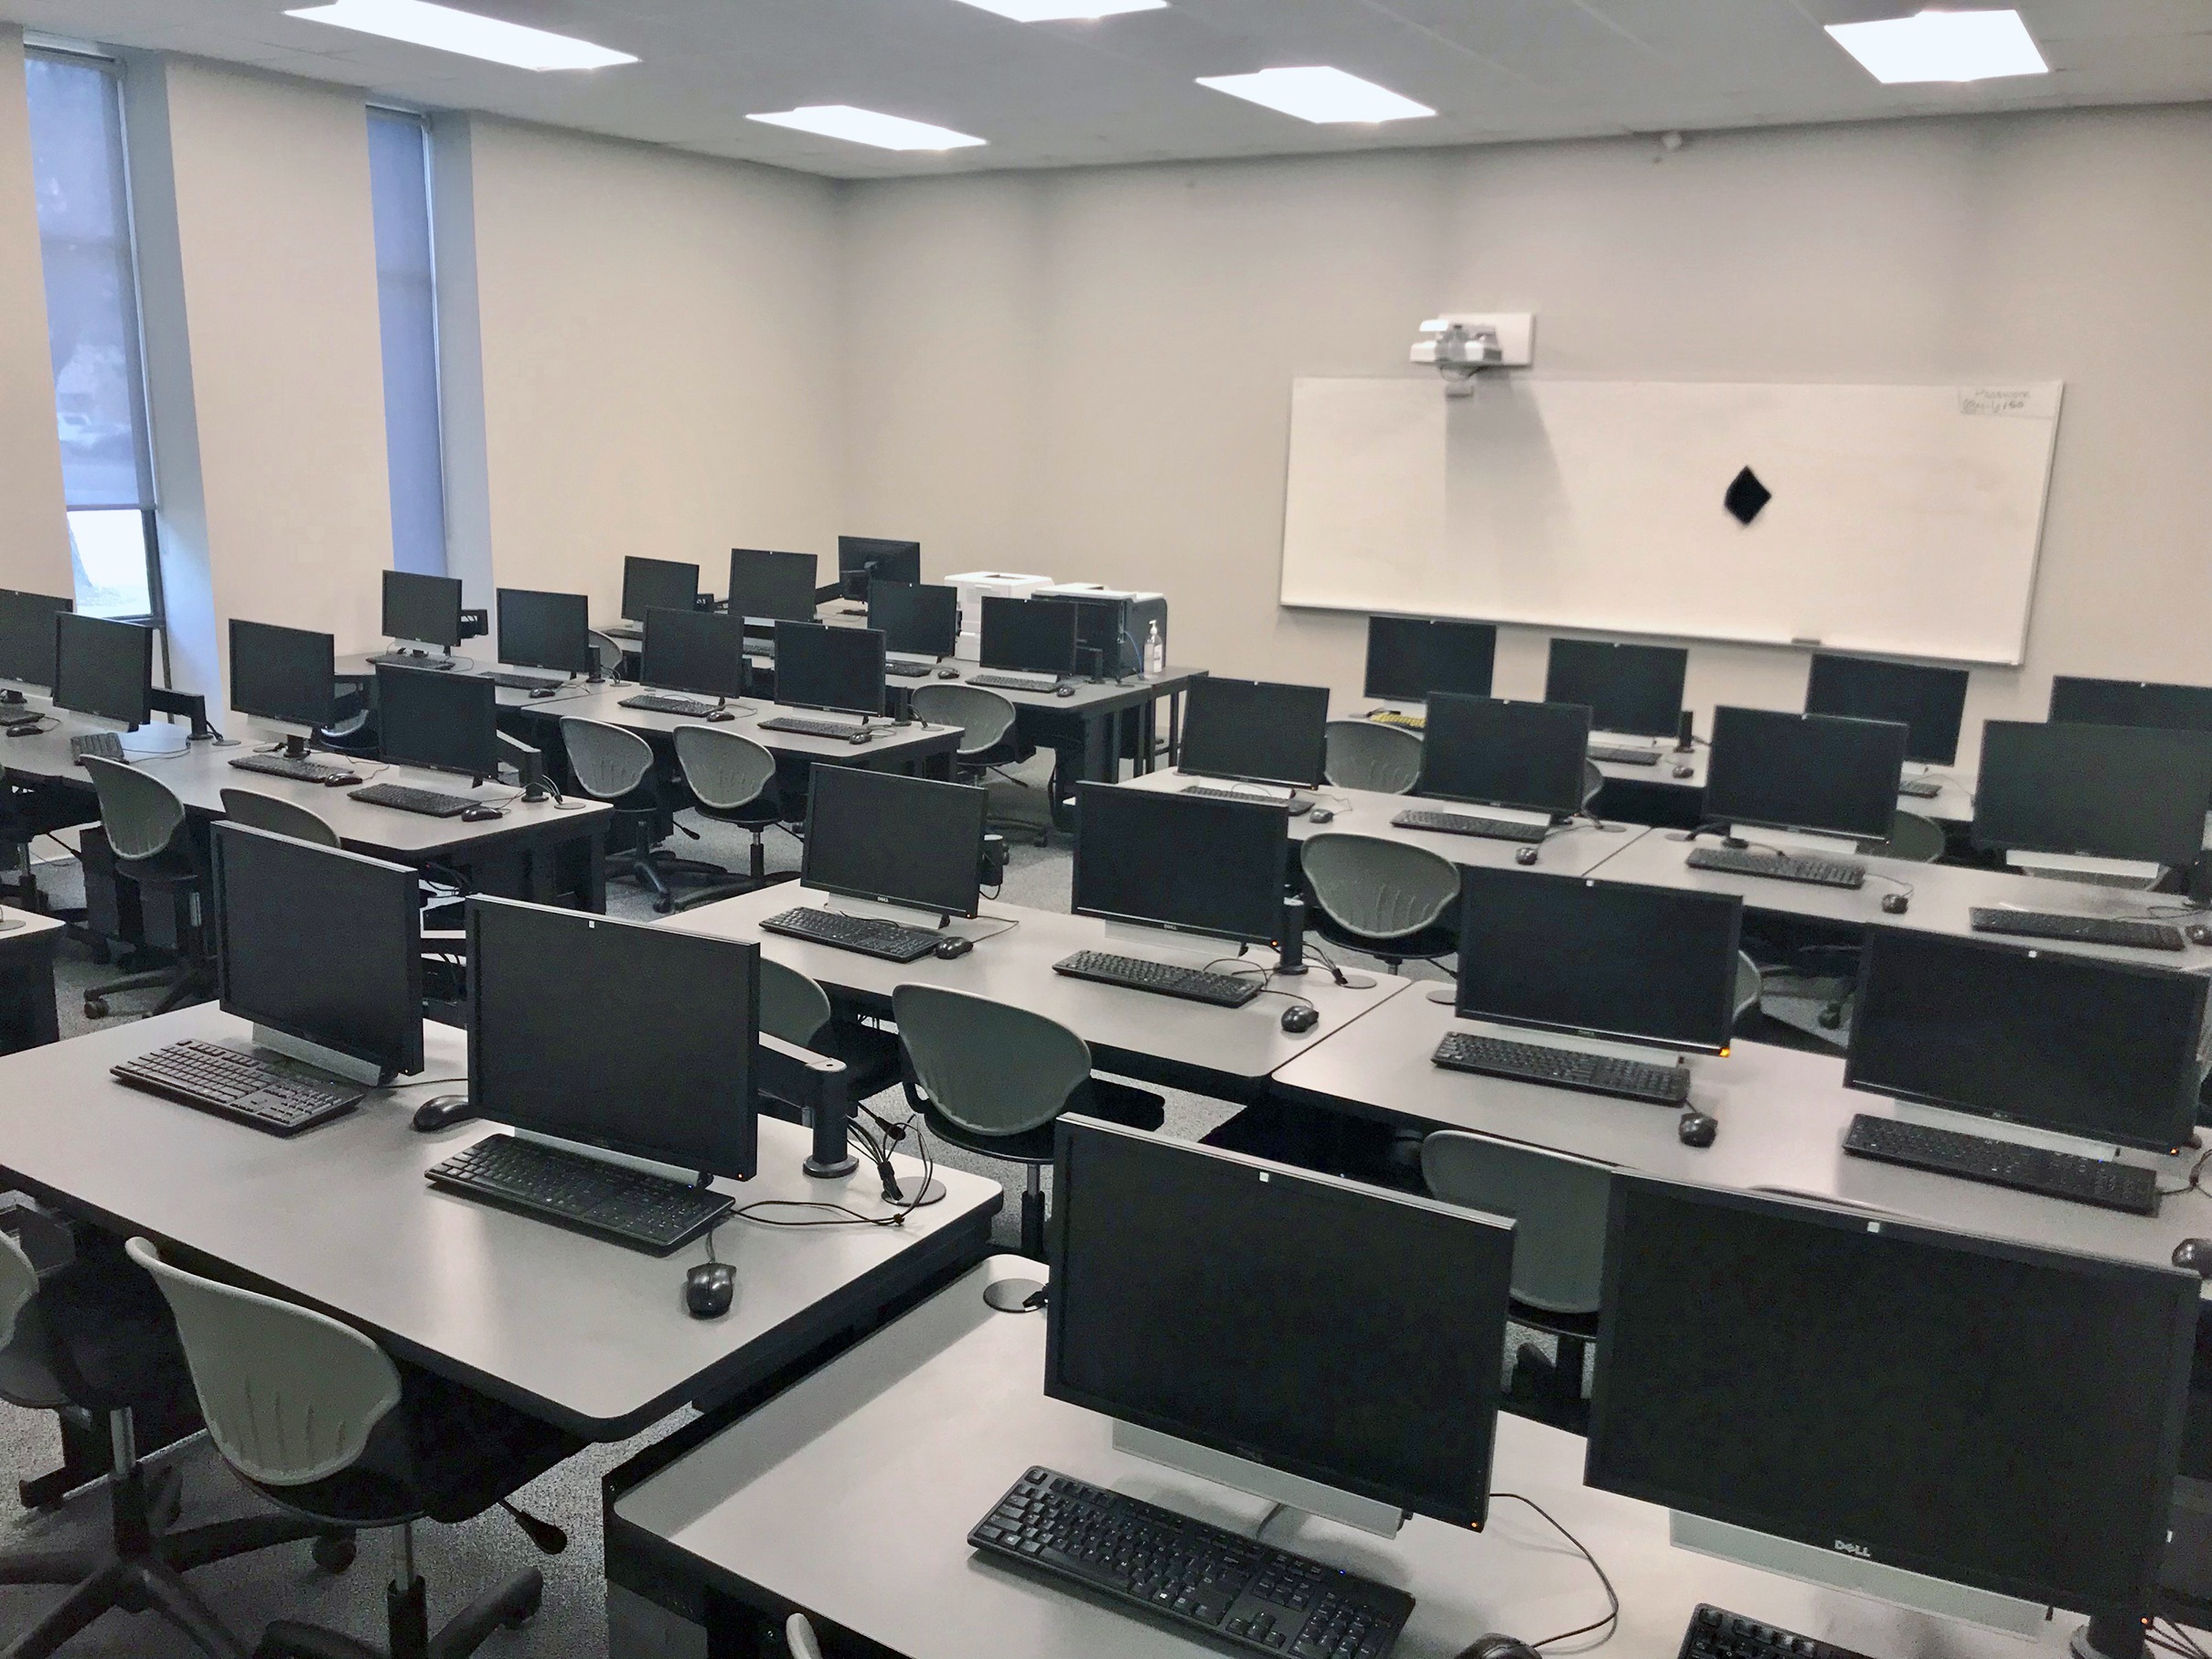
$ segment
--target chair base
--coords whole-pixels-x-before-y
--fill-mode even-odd
[[[264,1633],[252,1659],[470,1659],[497,1630],[519,1628],[536,1615],[542,1601],[543,1579],[540,1570],[532,1567],[515,1573],[463,1610],[433,1634],[427,1630],[426,1584],[419,1576],[403,1589],[395,1583],[387,1589],[389,1646],[382,1650],[337,1632],[288,1621],[272,1623]]]
[[[146,1015],[153,1018],[172,1011],[188,1002],[206,1001],[217,992],[212,968],[201,963],[180,963],[166,969],[130,975],[123,979],[88,989],[83,995],[83,1010],[86,1020],[104,1019],[112,1011],[109,1004],[110,998],[131,991],[164,987],[166,992]]]
[[[793,870],[764,874],[757,878],[742,877],[715,884],[684,895],[674,902],[673,909],[679,913],[725,899],[753,893],[768,886],[798,880],[798,872]]]
[[[656,914],[668,915],[677,907],[671,883],[684,879],[725,883],[732,873],[721,867],[700,861],[684,859],[662,849],[650,851],[610,853],[606,858],[605,872],[607,879],[629,878],[654,894]]]

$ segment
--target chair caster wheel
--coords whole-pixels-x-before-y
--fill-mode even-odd
[[[1843,1012],[1841,1005],[1829,1005],[1822,1009],[1816,1017],[1817,1022],[1822,1029],[1836,1030],[1840,1028]]]
[[[110,1011],[110,1006],[104,998],[87,996],[83,1003],[84,1017],[89,1020],[99,1020],[107,1017]]]
[[[312,1546],[312,1556],[317,1567],[334,1575],[344,1574],[356,1560],[358,1547],[355,1536],[350,1533],[317,1536]]]

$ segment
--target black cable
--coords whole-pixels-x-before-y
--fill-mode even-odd
[[[2183,1185],[2173,1189],[2157,1189],[2161,1197],[2177,1196],[2192,1192],[2202,1192],[2201,1180],[2207,1161],[2212,1161],[2212,1149],[2208,1149],[2196,1159],[2192,1164],[2187,1178]]]
[[[1523,1503],[1532,1509],[1569,1542],[1590,1566],[1606,1591],[1609,1606],[1607,1616],[1588,1624],[1529,1643],[1532,1648],[1540,1649],[1611,1625],[1617,1630],[1620,1612],[1619,1598],[1609,1577],[1587,1547],[1545,1509],[1532,1499],[1515,1493],[1492,1493],[1492,1500],[1508,1499]]]

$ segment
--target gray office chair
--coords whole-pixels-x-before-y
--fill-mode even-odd
[[[1021,1247],[1024,1254],[1042,1260],[1045,1245],[1045,1212],[1042,1172],[1053,1157],[1053,1121],[1070,1110],[1136,1129],[1157,1131],[1165,1120],[1162,1097],[1092,1076],[1089,1048],[1075,1033],[1042,1015],[970,993],[909,982],[892,990],[893,1016],[906,1057],[908,1095],[934,1134],[962,1150],[1025,1165],[1026,1176],[1021,1208]]]
[[[286,799],[247,789],[225,787],[219,793],[226,819],[242,825],[329,848],[341,847],[339,833],[328,821],[312,810]]]
[[[1587,811],[1593,802],[1603,789],[1607,781],[1604,774],[1596,763],[1586,759],[1584,773],[1585,785],[1581,803],[1584,810]]]
[[[1331,831],[1310,836],[1298,849],[1311,928],[1330,941],[1380,958],[1395,974],[1407,959],[1435,960],[1457,950],[1458,869],[1442,856],[1410,844],[1372,837]]]
[[[166,1262],[148,1239],[134,1238],[127,1247],[131,1258],[153,1275],[173,1312],[209,1437],[227,1462],[249,1485],[286,1509],[324,1525],[395,1530],[395,1575],[387,1596],[390,1659],[465,1659],[502,1627],[517,1628],[535,1614],[542,1596],[542,1577],[535,1567],[511,1575],[431,1634],[424,1584],[414,1569],[411,1525],[424,1516],[454,1525],[497,1505],[515,1516],[534,1544],[551,1554],[566,1545],[559,1529],[516,1511],[508,1495],[581,1449],[582,1441],[484,1396],[412,1367],[402,1370],[367,1336],[321,1313],[186,1272]],[[254,1659],[384,1659],[375,1648],[334,1632],[282,1620],[264,1632]]]
[[[848,1098],[857,1103],[899,1084],[903,1076],[898,1039],[892,1033],[866,1024],[856,1018],[840,1016],[818,982],[781,963],[763,956],[759,962],[760,1030],[767,1034],[846,1063]],[[759,1109],[796,1122],[797,1110],[763,1096]]]
[[[810,1622],[802,1613],[793,1612],[785,1622],[785,1641],[793,1659],[823,1659],[823,1654]]]
[[[688,879],[727,882],[732,872],[705,862],[680,858],[660,846],[671,830],[698,840],[698,833],[673,820],[673,807],[660,788],[652,744],[635,733],[612,724],[570,716],[560,720],[560,730],[572,776],[580,792],[613,806],[613,836],[625,843],[607,856],[607,876],[629,876],[654,894],[656,912],[666,915],[675,907],[671,881]]]
[[[1861,841],[1857,849],[1862,854],[1931,864],[1940,859],[1948,847],[1943,828],[1934,820],[1917,814],[1899,810],[1895,814],[1887,840]]]
[[[1736,962],[1732,1031],[1739,1033],[1758,1014],[1763,989],[1763,974],[1758,963],[1748,954],[1739,950]]]
[[[589,648],[600,674],[609,680],[618,680],[625,655],[624,646],[609,635],[592,629],[587,636]]]
[[[1031,759],[1037,750],[1020,734],[1017,706],[999,692],[965,684],[931,683],[917,687],[910,695],[913,718],[929,724],[956,727],[963,733],[955,755],[955,776],[960,781],[988,787],[990,773]],[[1002,833],[1010,830],[1032,837],[1039,848],[1050,845],[1051,822],[1049,799],[1042,819],[1005,816],[994,802],[988,827]],[[1031,786],[1002,775],[1002,780],[1013,789],[1027,790]]]
[[[1419,778],[1423,750],[1422,735],[1405,728],[1370,720],[1331,720],[1325,727],[1324,776],[1332,787],[1401,795],[1411,791]]]
[[[214,994],[214,970],[206,950],[205,902],[208,883],[179,797],[155,776],[129,765],[87,756],[83,763],[98,797],[102,830],[115,862],[115,872],[136,884],[145,945],[176,956],[173,966],[128,975],[84,992],[84,1016],[89,1020],[103,1018],[110,1012],[109,999],[124,992],[161,987],[165,993],[150,1012],[156,1016]]]
[[[1516,1226],[1509,1312],[1512,1321],[1557,1338],[1557,1358],[1548,1358],[1533,1344],[1523,1344],[1515,1355],[1512,1393],[1550,1422],[1587,1431],[1587,1410],[1583,1395],[1586,1354],[1598,1333],[1612,1169],[1607,1165],[1567,1154],[1461,1131],[1443,1130],[1427,1135],[1421,1146],[1421,1169],[1428,1192],[1439,1200],[1514,1218]]]
[[[770,876],[765,870],[764,836],[782,821],[782,808],[775,786],[777,768],[774,755],[754,740],[714,725],[689,724],[676,728],[674,744],[681,776],[700,816],[747,830],[751,837],[749,878],[719,883],[685,897],[677,907],[687,908],[754,890],[770,883],[796,879],[796,872],[785,872]]]

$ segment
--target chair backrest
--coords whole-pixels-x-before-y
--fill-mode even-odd
[[[963,755],[982,754],[1001,743],[1017,720],[1017,710],[1008,698],[987,689],[960,684],[929,683],[915,689],[909,699],[914,718],[927,724],[956,727],[963,731],[958,751]]]
[[[1588,1314],[1599,1309],[1612,1171],[1608,1165],[1565,1154],[1461,1131],[1439,1130],[1426,1137],[1421,1147],[1422,1172],[1429,1192],[1440,1200],[1513,1218],[1517,1225],[1512,1276],[1512,1296],[1532,1308],[1554,1313]]]
[[[169,849],[186,822],[185,809],[176,793],[155,776],[129,765],[87,755],[83,763],[96,790],[102,829],[114,856],[125,860],[148,860]]]
[[[811,1047],[831,1019],[833,1011],[823,989],[808,977],[763,955],[758,963],[761,1032],[803,1047]]]
[[[1584,788],[1581,804],[1587,809],[1605,786],[1605,776],[1597,763],[1586,759],[1584,773]]]
[[[649,774],[653,764],[653,748],[643,737],[614,725],[571,716],[561,719],[560,728],[570,767],[579,789],[596,799],[615,801],[640,787]]]
[[[130,1257],[152,1273],[172,1309],[206,1425],[219,1450],[240,1473],[265,1485],[304,1485],[333,1475],[358,1461],[377,1424],[401,1402],[401,1380],[396,1366],[368,1336],[318,1312],[185,1272],[163,1261],[153,1243],[140,1236],[126,1245]]]
[[[621,643],[606,634],[591,629],[587,634],[588,646],[595,659],[600,672],[610,679],[617,678],[625,659],[625,649]]]
[[[1300,854],[1306,885],[1315,904],[1337,926],[1367,937],[1387,939],[1409,937],[1444,917],[1459,899],[1460,883],[1457,868],[1440,855],[1405,843],[1334,831],[1312,836],[1302,844]]]
[[[1860,851],[1916,862],[1935,862],[1946,851],[1946,838],[1941,826],[1930,819],[1899,809],[1894,816],[1889,837],[1886,841],[1861,842]]]
[[[0,1232],[0,1350],[14,1341],[18,1318],[35,1298],[40,1286],[37,1270],[14,1237]]]
[[[1760,1005],[1763,989],[1763,979],[1758,963],[1747,953],[1738,951],[1736,966],[1733,1022],[1739,1024]]]
[[[913,1071],[939,1112],[958,1126],[978,1135],[1010,1136],[1040,1127],[1056,1118],[1090,1075],[1091,1055],[1081,1037],[1056,1022],[1029,1011],[961,991],[908,982],[893,988],[893,1016]]]
[[[685,785],[700,804],[711,810],[734,811],[758,801],[775,781],[777,766],[774,756],[765,747],[749,737],[706,724],[686,724],[676,729],[673,742]]]
[[[1411,791],[1419,778],[1424,739],[1413,731],[1379,722],[1362,720],[1332,720],[1326,724],[1324,772],[1327,781],[1335,787],[1398,795]]]
[[[337,848],[342,844],[337,831],[329,822],[312,810],[285,799],[248,789],[223,787],[219,793],[226,818],[242,825],[322,846]]]
[[[787,1620],[785,1632],[785,1643],[794,1659],[823,1659],[822,1651],[810,1623],[803,1613],[794,1612]]]

